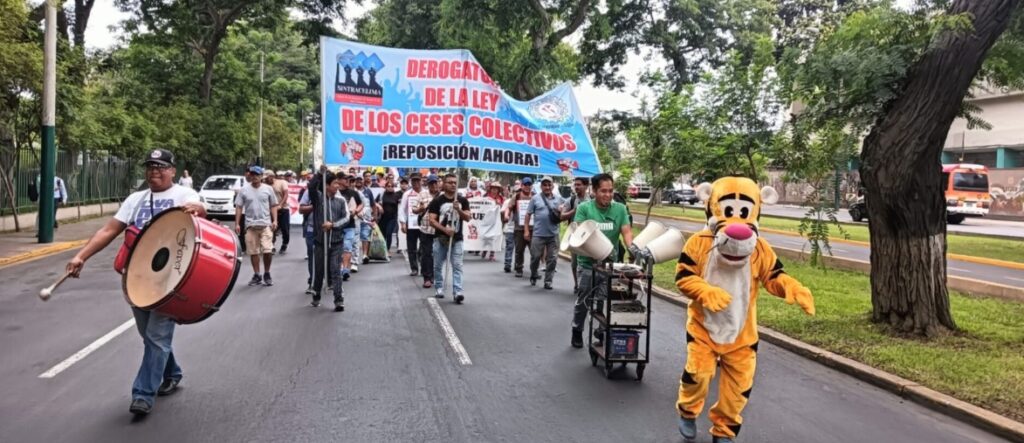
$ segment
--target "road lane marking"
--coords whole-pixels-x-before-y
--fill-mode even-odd
[[[1008,277],[1008,276],[1004,278],[1006,278],[1011,280],[1024,282],[1024,279],[1012,277]]]
[[[431,296],[427,298],[427,302],[430,306],[431,310],[441,327],[448,342],[452,349],[456,354],[461,365],[473,365],[466,350],[461,343],[449,321],[435,298]]]
[[[947,264],[947,269],[950,270],[967,273],[971,273],[973,272],[965,269],[949,266]]]
[[[135,320],[132,318],[93,342],[58,364],[38,376],[38,378],[52,378],[87,356],[128,329],[135,325]]]

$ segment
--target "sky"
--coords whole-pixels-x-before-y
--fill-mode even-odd
[[[611,110],[632,111],[637,109],[640,100],[630,95],[636,88],[635,81],[629,84],[624,91],[613,91],[606,88],[594,88],[587,79],[574,86],[574,91],[582,113],[586,116],[592,115],[602,110]],[[121,34],[118,23],[128,16],[116,8],[112,0],[98,0],[92,11],[86,33],[86,46],[90,49],[107,49],[118,44]],[[621,71],[627,79],[637,79],[645,64],[641,57],[632,55]],[[367,11],[371,2],[367,1],[362,5],[350,4],[346,14],[350,24]],[[335,25],[344,30],[345,26],[340,21]]]
[[[623,90],[617,91],[591,86],[589,77],[573,87],[582,114],[589,116],[603,110],[634,111],[638,109],[640,100],[632,95],[637,89],[637,81],[641,73],[649,64],[640,55],[630,54],[626,64],[620,68],[621,75],[626,79],[627,85]],[[87,48],[104,48],[105,49],[117,44],[121,34],[118,23],[127,16],[115,7],[113,0],[97,0],[91,15],[86,35]],[[350,25],[370,8],[371,1],[365,1],[363,5],[351,3],[345,13]],[[897,6],[909,7],[914,0],[896,0]],[[335,24],[339,29],[348,31],[352,30],[339,21]]]

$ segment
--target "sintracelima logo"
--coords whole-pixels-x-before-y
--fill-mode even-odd
[[[569,108],[566,103],[559,98],[551,96],[530,104],[529,111],[532,117],[538,120],[548,123],[561,124],[569,120],[570,116]]]
[[[375,53],[368,55],[361,51],[356,55],[349,49],[337,56],[336,67],[335,102],[340,102],[364,105],[382,106],[383,89],[377,81],[376,76],[385,65]]]

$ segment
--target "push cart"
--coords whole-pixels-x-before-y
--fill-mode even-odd
[[[604,375],[610,379],[615,363],[636,364],[636,380],[642,380],[646,366],[649,361],[650,343],[650,312],[653,277],[649,267],[605,261],[599,265],[595,265],[591,277],[591,288],[595,288],[600,275],[602,284],[606,286],[606,298],[590,297],[587,303],[590,316],[588,331],[588,349],[593,367],[600,361],[604,361]],[[595,335],[602,338],[599,342],[595,342]],[[595,324],[598,332],[595,334]]]

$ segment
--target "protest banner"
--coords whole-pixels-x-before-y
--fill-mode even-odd
[[[503,240],[502,225],[500,217],[500,207],[493,199],[480,197],[468,199],[472,215],[470,222],[462,224],[464,243],[463,247],[465,251],[489,251],[500,252],[503,248]]]

